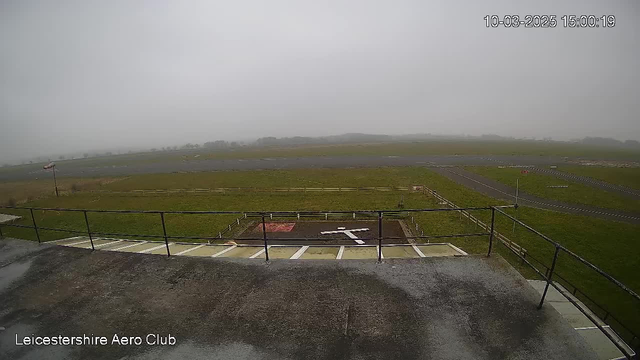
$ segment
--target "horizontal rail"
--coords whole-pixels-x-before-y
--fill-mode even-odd
[[[503,211],[499,209],[495,210],[524,227],[530,231],[541,237],[561,250],[574,258],[601,275],[619,287],[624,290],[633,297],[638,300],[640,300],[640,296],[632,290],[617,280],[612,276],[607,273],[588,261],[571,251],[566,248],[535,229]]]
[[[151,214],[197,214],[230,215],[242,215],[246,213],[248,215],[276,215],[299,214],[317,214],[321,215],[328,214],[376,214],[380,212],[388,214],[407,212],[425,212],[448,211],[471,211],[490,210],[492,207],[477,207],[455,208],[435,208],[413,209],[404,209],[400,210],[396,209],[376,210],[353,210],[331,211],[327,210],[309,211],[183,211],[161,210],[121,210],[99,209],[52,208],[37,208],[10,206],[0,206],[0,208],[8,209],[25,210],[54,211],[80,212],[103,213],[128,213]],[[501,208],[514,206],[512,205],[500,206]]]

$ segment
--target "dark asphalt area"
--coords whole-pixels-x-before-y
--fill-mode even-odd
[[[532,168],[531,170],[563,179],[580,183],[607,191],[611,191],[616,192],[624,196],[640,199],[640,191],[623,186],[609,183],[599,180],[584,176],[574,174],[553,169],[537,168]]]
[[[347,229],[368,229],[370,230],[352,233],[368,245],[378,245],[378,224],[377,220],[365,221],[339,221],[331,220],[329,221],[286,221],[286,223],[295,223],[290,232],[271,232],[267,231],[270,244],[296,245],[355,245],[354,241],[344,234],[328,234],[322,235],[321,232],[326,231],[335,231],[339,227],[344,227]],[[388,238],[387,243],[406,243],[406,237],[402,227],[398,220],[388,220],[383,222],[383,237]],[[236,243],[249,244],[262,244],[262,226],[261,222],[257,221],[248,226],[247,230],[241,233],[238,237],[245,239],[255,238],[258,241],[248,240],[237,240]],[[306,238],[319,238],[323,240],[286,240],[289,239],[304,239]]]
[[[427,155],[423,156],[352,156],[281,158],[247,159],[174,161],[162,163],[138,163],[134,165],[117,165],[98,167],[89,167],[78,165],[72,162],[56,167],[56,174],[60,177],[77,177],[122,176],[139,174],[214,171],[281,169],[318,168],[380,167],[385,166],[427,166],[454,165],[458,166],[471,165],[494,165],[499,164],[522,165],[557,165],[568,161],[560,157],[534,156],[460,156],[450,155],[444,156]],[[0,172],[0,181],[14,181],[50,177],[51,173],[41,169],[25,173],[13,171]]]
[[[573,328],[550,305],[536,311],[539,296],[526,280],[500,257],[453,257],[386,260],[380,265],[373,260],[315,261],[272,261],[268,263],[260,260],[226,261],[221,259],[160,256],[97,251],[55,246],[39,246],[31,242],[5,239],[0,242],[1,280],[0,297],[0,359],[11,359],[377,359],[596,359],[594,353]],[[114,335],[146,337],[148,333],[176,338],[175,346],[143,345],[16,346],[16,333],[22,342],[23,336],[106,336],[111,343]]]
[[[631,213],[610,209],[592,207],[584,205],[563,202],[537,197],[519,190],[518,204],[523,206],[541,209],[551,210],[563,213],[574,214],[634,224],[640,224],[640,214]],[[464,186],[488,196],[514,203],[516,189],[478,174],[467,171],[461,168],[433,168],[434,171]]]

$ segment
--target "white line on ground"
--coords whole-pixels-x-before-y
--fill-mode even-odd
[[[345,246],[340,246],[340,248],[337,255],[336,259],[342,259],[343,254],[344,252]]]
[[[114,251],[118,251],[131,247],[147,243],[147,241],[143,241],[141,242],[137,242],[134,244],[132,244],[121,247],[115,249],[111,249]]]
[[[469,255],[466,252],[455,246],[449,243],[448,244],[449,246],[463,255]]]
[[[118,241],[114,241],[102,244],[97,245],[93,246],[96,248],[100,247],[114,244],[122,242],[124,240],[116,240]]]
[[[424,254],[416,245],[412,245],[412,246],[414,250],[419,256],[423,258],[426,257]]]
[[[74,236],[76,237],[65,238],[51,241],[51,243],[54,243],[68,240],[72,240],[82,238],[85,236]]]
[[[166,246],[166,244],[163,244],[161,245],[147,249],[137,252],[140,254],[146,253],[162,248]]]
[[[265,252],[265,250],[263,247],[262,249],[248,258],[252,259],[255,258],[259,256]],[[267,246],[267,250],[268,249],[272,246]]]
[[[290,259],[299,259],[309,247],[310,246],[303,246],[303,247],[299,249],[296,253],[291,256]]]
[[[90,240],[85,240],[84,241],[76,242],[71,244],[67,244],[64,246],[74,246],[85,243],[90,242]]]
[[[228,248],[221,251],[210,256],[213,257],[217,257],[223,254],[236,248],[237,246],[238,245],[233,245]]]
[[[197,246],[187,249],[176,254],[175,254],[176,256],[185,254],[189,252],[203,247],[207,245],[206,244],[202,244],[202,245]]]
[[[598,329],[598,327],[596,326],[591,326],[587,327],[581,327],[573,328],[576,330],[587,330]],[[606,328],[611,327],[608,325],[604,325],[601,327]]]

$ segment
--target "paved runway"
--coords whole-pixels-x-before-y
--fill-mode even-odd
[[[600,208],[577,204],[563,202],[537,197],[521,191],[520,190],[518,200],[519,205],[535,208],[551,210],[563,213],[575,214],[635,224],[640,224],[640,214],[629,213],[617,210]],[[441,168],[432,170],[452,180],[473,190],[494,198],[501,199],[512,203],[515,202],[515,188],[508,186],[496,181],[465,170],[461,168]]]
[[[97,167],[91,167],[79,165],[72,162],[59,165],[56,169],[56,173],[59,177],[110,176],[121,176],[141,174],[185,172],[244,170],[281,169],[314,168],[341,168],[395,166],[454,166],[477,165],[506,165],[535,166],[556,165],[567,163],[567,159],[559,157],[539,156],[458,156],[454,155],[394,156],[345,156],[323,157],[277,158],[210,160],[178,161],[146,163],[140,163],[133,165],[116,165]],[[24,180],[51,177],[50,173],[40,169],[26,172],[10,171],[0,172],[0,181]]]

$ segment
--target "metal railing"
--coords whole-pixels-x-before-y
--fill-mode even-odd
[[[541,277],[547,281],[537,309],[542,307],[550,285],[561,293],[602,331],[627,358],[633,358],[636,353],[631,353],[608,332],[585,306],[569,296],[552,280],[554,276],[573,287],[574,295],[579,291],[594,304],[603,309],[577,288],[555,273],[559,252],[565,253],[599,274],[624,291],[636,301],[640,301],[640,296],[623,284],[599,268],[533,228],[505,212],[504,209],[517,207],[511,204],[503,206],[430,208],[421,209],[354,210],[336,211],[254,211],[250,212],[234,211],[170,211],[148,210],[110,210],[88,209],[40,208],[12,206],[0,206],[0,208],[20,210],[29,210],[32,226],[6,223],[0,225],[0,238],[3,237],[2,227],[13,227],[34,229],[37,241],[41,242],[40,230],[57,231],[79,234],[87,234],[91,243],[91,248],[95,251],[94,236],[109,236],[151,238],[163,238],[167,251],[167,256],[171,256],[169,239],[221,241],[219,240],[258,240],[257,238],[223,237],[221,231],[217,237],[172,236],[168,235],[165,219],[165,214],[230,215],[241,215],[235,221],[239,225],[241,218],[259,218],[262,226],[262,241],[264,248],[265,260],[269,262],[269,241],[300,241],[313,240],[328,241],[333,239],[318,237],[294,238],[269,238],[266,229],[267,218],[285,218],[318,217],[328,219],[329,215],[336,216],[359,216],[377,221],[378,236],[374,238],[358,238],[364,241],[377,241],[377,251],[378,262],[382,260],[382,246],[409,246],[413,244],[385,244],[385,240],[451,238],[488,236],[488,246],[487,257],[493,252],[493,239],[498,238],[503,245],[537,273]],[[470,211],[491,211],[491,222],[482,226],[489,232],[442,235],[420,235],[397,237],[383,235],[383,218],[403,214],[438,212],[460,212],[471,219]],[[113,233],[91,231],[88,213],[143,214],[158,214],[162,228],[162,235]],[[547,267],[525,251],[519,251],[514,247],[509,245],[511,241],[506,242],[495,229],[496,212],[524,227],[554,246],[555,250],[551,266]],[[83,214],[87,231],[82,231],[38,226],[33,210],[42,211],[77,212]],[[606,310],[604,322],[609,318],[613,319],[625,329],[631,336],[624,340],[631,346],[637,348],[638,336]],[[546,269],[544,275],[530,260],[543,265]]]
[[[222,234],[231,231],[232,225],[219,232],[217,237],[195,236],[172,236],[168,235],[165,219],[165,215],[169,214],[218,215],[241,215],[235,221],[239,226],[241,218],[257,218],[261,219],[263,229],[262,238],[265,248],[265,259],[269,261],[268,246],[269,241],[305,241],[309,240],[324,241],[332,240],[325,237],[285,238],[269,238],[266,231],[266,218],[287,218],[316,217],[328,219],[337,215],[365,218],[377,220],[378,230],[378,236],[374,238],[363,237],[358,239],[365,241],[378,241],[378,261],[382,261],[382,248],[385,240],[406,240],[473,237],[490,236],[489,242],[492,242],[493,236],[486,232],[440,235],[383,236],[383,218],[388,217],[396,217],[401,214],[435,212],[468,211],[493,211],[493,207],[441,208],[409,209],[323,211],[181,211],[139,210],[112,210],[90,209],[40,208],[13,206],[0,206],[1,209],[28,210],[31,218],[32,226],[16,224],[0,224],[0,237],[2,237],[2,227],[12,227],[34,229],[38,243],[42,242],[40,230],[65,232],[75,234],[86,234],[89,238],[92,250],[95,250],[94,236],[109,236],[143,238],[160,238],[164,240],[167,251],[167,256],[171,256],[169,245],[169,239],[182,240],[204,240],[213,241],[236,240],[258,240],[254,238],[243,238],[236,236],[227,237]],[[162,235],[138,234],[92,231],[88,215],[90,213],[139,214],[158,214],[162,229]],[[34,211],[79,212],[83,214],[86,231],[38,226]],[[513,207],[510,205],[505,205],[500,208]],[[402,244],[387,244],[385,245],[402,245]]]
[[[639,338],[635,333],[601,306],[594,301],[583,292],[563,278],[555,273],[558,257],[561,252],[566,254],[572,258],[598,274],[622,290],[640,305],[640,296],[631,289],[595,265],[538,231],[497,207],[493,207],[492,213],[495,214],[495,211],[513,221],[544,240],[554,246],[554,253],[551,265],[548,267],[541,262],[530,255],[516,251],[509,246],[504,246],[530,267],[541,277],[546,281],[545,287],[537,309],[543,308],[542,307],[550,285],[558,291],[594,324],[628,359],[632,359],[636,358],[636,352],[631,351],[620,343],[621,338],[629,346],[637,351],[640,346],[638,342]],[[629,336],[622,336],[618,339],[605,329],[598,318],[591,313],[590,309],[583,304],[567,294],[559,285],[554,282],[554,276],[574,288],[573,296],[579,291],[592,303],[605,311],[605,315],[601,322],[606,322],[608,318],[614,319],[620,327],[622,327]],[[546,269],[544,274],[529,260],[533,260],[541,265]],[[493,226],[495,219],[492,214],[492,235],[494,231]]]

